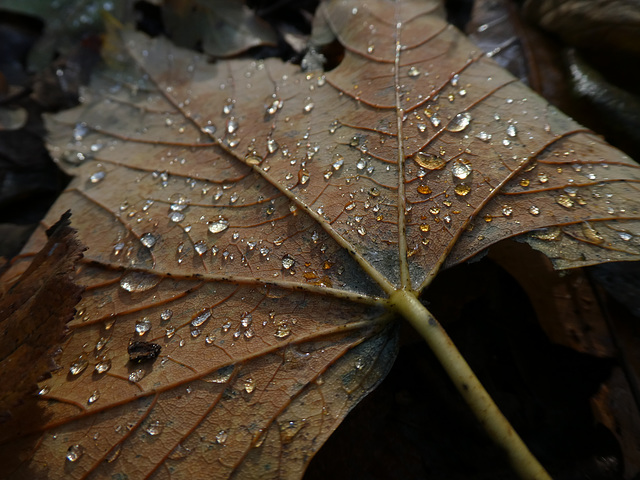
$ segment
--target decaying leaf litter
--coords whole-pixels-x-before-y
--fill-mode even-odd
[[[90,250],[79,282],[89,285],[60,361],[68,369],[47,382],[55,439],[44,435],[34,459],[79,475],[125,471],[180,475],[199,471],[203,458],[219,459],[219,476],[272,472],[274,476],[300,475],[311,455],[361,396],[383,376],[396,351],[387,295],[394,295],[423,312],[411,291],[425,288],[441,267],[464,261],[500,239],[535,230],[527,239],[565,267],[636,256],[637,166],[549,106],[497,68],[441,20],[436,4],[374,4],[372,12],[359,5],[327,2],[320,11],[346,50],[344,61],[332,72],[305,72],[276,60],[207,63],[200,55],[124,32],[124,52],[95,80],[80,109],[64,112],[50,121],[52,152],[76,178],[53,211],[74,207],[74,224]],[[126,350],[132,337],[163,345],[157,361],[132,366]],[[40,240],[36,234],[26,252],[37,250]],[[89,425],[101,435],[87,437]],[[232,408],[237,418],[222,415]],[[135,452],[146,460],[127,458]]]

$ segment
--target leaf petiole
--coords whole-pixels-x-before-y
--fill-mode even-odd
[[[390,295],[391,304],[422,336],[441,363],[454,384],[474,413],[476,417],[492,440],[505,451],[514,469],[523,480],[543,480],[551,478],[544,468],[532,454],[484,388],[443,328],[411,291],[399,290]]]

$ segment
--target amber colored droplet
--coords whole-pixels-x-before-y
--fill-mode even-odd
[[[470,185],[463,183],[457,184],[454,190],[457,195],[461,196],[465,196],[470,193],[471,189]]]
[[[429,232],[430,230],[430,225],[425,223],[422,224],[421,223],[419,227],[422,232]]]
[[[490,222],[494,219],[493,218],[491,215],[486,215],[484,218],[485,222],[489,223]]]
[[[523,179],[518,183],[523,187],[528,187],[530,185],[530,181],[527,179]]]
[[[318,278],[318,276],[313,272],[305,272],[303,275],[306,280],[313,280]]]
[[[413,157],[414,161],[419,165],[424,168],[428,170],[438,170],[443,169],[446,165],[446,161],[442,158],[431,154],[427,154],[422,152],[417,152]]]
[[[432,193],[432,190],[426,185],[421,185],[417,187],[418,194],[419,193],[425,195]]]

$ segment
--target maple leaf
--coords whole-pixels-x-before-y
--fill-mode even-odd
[[[385,376],[397,352],[397,315],[411,322],[426,339],[495,440],[509,450],[513,463],[523,476],[542,478],[546,475],[522,445],[436,321],[417,298],[441,269],[467,260],[501,239],[518,236],[549,255],[560,268],[638,258],[638,165],[550,106],[487,58],[444,20],[439,2],[379,2],[334,1],[320,4],[315,27],[334,34],[345,49],[344,58],[332,72],[306,72],[276,59],[209,62],[203,55],[174,47],[166,40],[121,31],[121,44],[111,43],[111,67],[96,75],[80,107],[49,118],[50,149],[63,168],[76,177],[43,222],[48,225],[59,211],[71,208],[81,241],[89,246],[79,282],[88,285],[60,359],[65,369],[41,385],[49,390],[42,398],[48,420],[18,442],[5,434],[1,460],[17,478],[28,468],[48,478],[102,478],[119,474],[137,478],[299,478],[311,458],[352,407]],[[44,238],[38,231],[4,278],[20,273]],[[38,448],[16,454],[27,440]]]

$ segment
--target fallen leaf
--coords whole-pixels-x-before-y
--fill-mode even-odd
[[[48,241],[42,250],[37,253],[29,267],[17,281],[10,285],[5,285],[0,305],[0,327],[3,341],[0,345],[0,375],[3,387],[0,397],[0,414],[5,415],[30,393],[35,393],[36,381],[51,370],[54,350],[59,347],[66,330],[66,323],[74,317],[76,303],[80,300],[83,288],[75,284],[71,277],[76,264],[81,259],[84,248],[75,238],[75,230],[69,227],[69,215],[67,212],[48,232]]]
[[[81,240],[90,246],[79,280],[88,286],[60,359],[64,369],[45,382],[47,422],[24,438],[39,445],[27,454],[30,468],[50,478],[105,477],[121,474],[134,478],[299,478],[311,458],[348,412],[389,370],[397,349],[396,321],[398,309],[410,322],[416,319],[405,307],[427,312],[414,297],[426,288],[441,269],[468,260],[503,238],[519,236],[550,255],[559,268],[638,258],[638,166],[517,82],[444,21],[438,2],[335,2],[320,5],[315,24],[334,34],[345,49],[343,61],[331,72],[306,72],[276,59],[208,62],[204,55],[176,48],[167,41],[124,31],[113,69],[96,74],[81,106],[50,118],[50,150],[61,166],[76,177],[43,223],[48,224],[55,213],[72,207]],[[128,349],[132,339],[161,346],[158,357],[132,363]],[[18,275],[43,239],[38,231],[4,278]],[[17,477],[25,467],[15,461],[20,444],[4,443],[1,459]],[[456,385],[463,392],[469,385],[457,378]],[[427,328],[440,329],[432,318]]]

